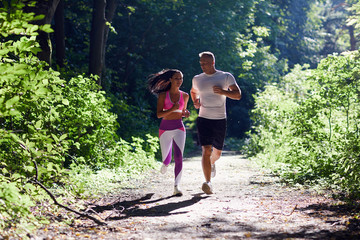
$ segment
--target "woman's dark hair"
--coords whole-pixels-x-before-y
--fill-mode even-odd
[[[156,95],[157,95],[162,92],[166,92],[166,91],[170,90],[171,86],[170,78],[172,78],[175,73],[183,73],[179,70],[175,69],[163,69],[163,70],[157,73],[149,75],[148,78],[148,88],[150,92]]]

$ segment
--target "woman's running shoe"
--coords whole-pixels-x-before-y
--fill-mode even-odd
[[[182,196],[183,195],[182,191],[177,187],[179,186],[174,186],[174,191],[173,195],[176,196]]]

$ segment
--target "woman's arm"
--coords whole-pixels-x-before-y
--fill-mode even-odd
[[[189,98],[189,94],[184,92],[183,94],[184,102],[184,108],[182,114],[183,117],[188,117],[190,116],[190,112],[187,110],[187,106]]]
[[[163,110],[166,94],[166,92],[161,92],[158,97],[157,108],[157,117],[159,118],[163,118],[167,116],[173,112],[175,110],[179,109],[179,104],[177,103],[174,104],[172,108],[167,110]]]

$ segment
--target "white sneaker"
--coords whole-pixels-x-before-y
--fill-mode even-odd
[[[164,164],[163,164],[160,170],[161,173],[164,174],[166,173],[168,166],[167,166]]]
[[[202,190],[207,194],[213,194],[213,192],[211,182],[204,182],[202,186]]]
[[[183,195],[182,191],[177,187],[179,186],[174,186],[174,191],[173,195],[178,196],[182,196]]]
[[[216,175],[216,169],[215,164],[211,164],[211,176],[213,179]]]

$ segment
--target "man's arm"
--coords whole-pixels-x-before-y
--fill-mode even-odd
[[[226,96],[227,97],[236,100],[240,100],[242,96],[241,93],[241,91],[238,85],[236,84],[232,84],[234,85],[229,86],[228,90],[225,90],[218,86],[214,86],[213,89],[214,93]]]
[[[201,104],[200,105],[200,100],[198,96],[198,91],[194,88],[192,87],[190,92],[191,98],[193,102],[195,108],[198,109],[200,108]]]

